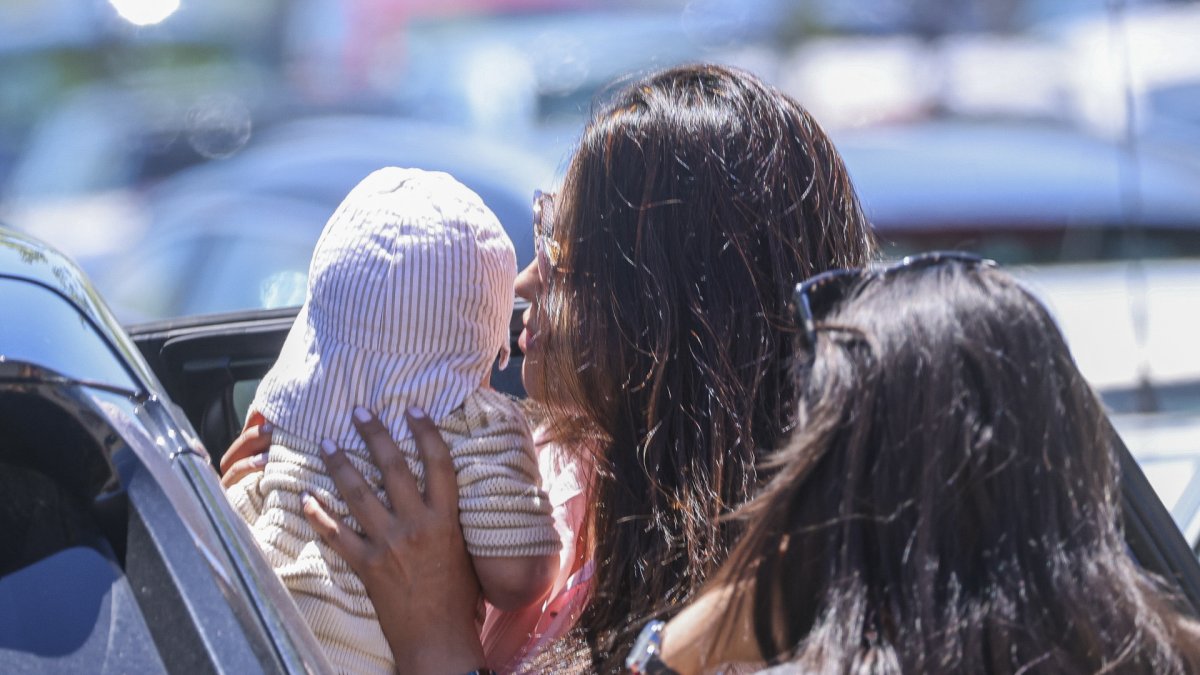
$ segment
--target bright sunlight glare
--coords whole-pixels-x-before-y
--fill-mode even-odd
[[[131,23],[138,26],[147,26],[160,23],[180,8],[180,0],[109,0],[120,16]]]

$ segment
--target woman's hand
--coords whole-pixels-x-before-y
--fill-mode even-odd
[[[227,489],[249,474],[263,469],[267,462],[267,453],[271,444],[272,425],[258,412],[254,412],[248,417],[242,432],[232,443],[220,461],[221,485]]]
[[[328,441],[322,442],[322,456],[335,485],[366,534],[361,535],[329,515],[311,494],[304,497],[304,514],[322,539],[349,564],[361,579],[376,610],[384,634],[392,650],[400,673],[466,673],[485,665],[475,620],[481,590],[467,554],[459,522],[457,481],[448,448],[434,424],[419,410],[411,407],[406,415],[425,469],[425,495],[420,492],[415,478],[383,423],[361,407],[354,412],[354,423],[382,474],[383,485],[395,510],[388,510],[341,450]]]

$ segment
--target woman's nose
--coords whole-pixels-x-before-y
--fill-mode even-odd
[[[534,260],[525,268],[519,272],[516,278],[514,288],[516,295],[525,299],[532,301],[540,289],[541,283],[536,260]]]

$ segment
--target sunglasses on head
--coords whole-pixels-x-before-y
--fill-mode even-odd
[[[865,280],[887,277],[900,271],[930,268],[949,262],[978,266],[997,266],[994,261],[969,252],[957,251],[936,251],[908,256],[895,264],[879,267],[832,269],[816,275],[796,285],[794,295],[798,321],[802,329],[807,349],[816,345],[817,321],[825,316],[854,287]]]
[[[560,253],[559,246],[553,238],[553,222],[555,209],[554,194],[536,190],[533,199],[533,220],[535,251],[539,274],[543,282],[547,282],[553,269],[558,265]]]

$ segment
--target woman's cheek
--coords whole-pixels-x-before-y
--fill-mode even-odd
[[[544,374],[542,341],[544,337],[538,329],[538,322],[533,317],[527,322],[522,336],[524,357],[522,363],[522,379],[528,396],[535,401],[544,401]]]
[[[533,400],[544,403],[544,373],[539,356],[535,352],[527,351],[522,362],[522,380],[528,397]]]

